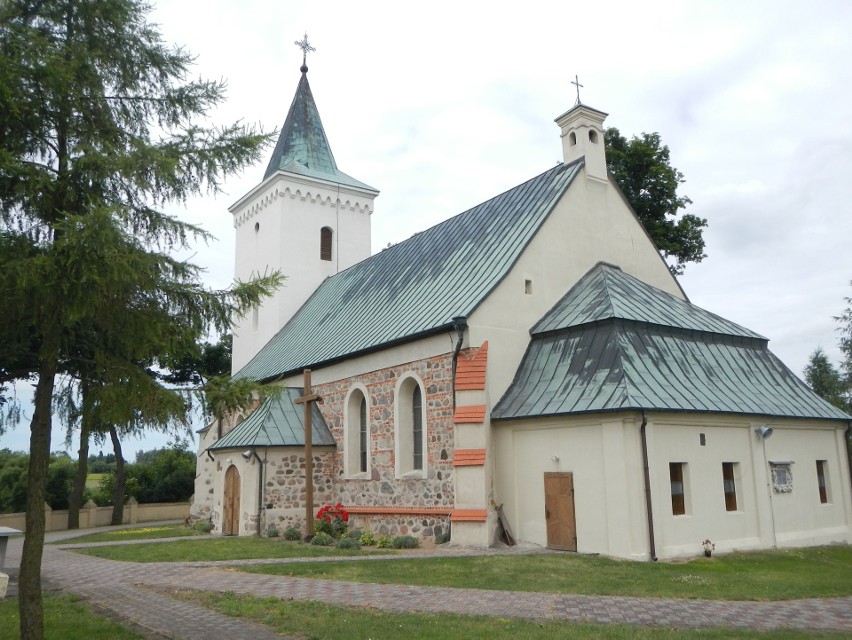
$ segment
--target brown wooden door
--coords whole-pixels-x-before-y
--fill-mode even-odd
[[[547,546],[553,549],[577,551],[577,543],[574,504],[573,473],[547,472],[544,475],[545,501],[545,513],[547,528]]]
[[[232,465],[227,469],[225,479],[224,503],[223,526],[222,531],[223,535],[237,535],[239,531],[240,497],[240,475],[236,467]]]

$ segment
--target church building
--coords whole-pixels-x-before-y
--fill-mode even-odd
[[[306,530],[305,498],[311,486],[314,506],[342,503],[357,527],[383,534],[430,538],[449,533],[452,545],[493,546],[504,528],[520,543],[642,560],[697,555],[708,538],[721,551],[850,542],[852,500],[845,440],[852,418],[816,396],[768,348],[768,339],[692,304],[606,169],[603,113],[579,102],[556,119],[565,161],[482,203],[371,256],[370,222],[378,190],[337,169],[303,65],[295,96],[261,182],[231,207],[236,231],[236,278],[278,269],[288,277],[283,288],[236,324],[233,353],[233,374],[284,389],[252,410],[211,425],[201,432],[193,516],[210,519],[219,535],[263,535],[269,528]],[[306,478],[305,397],[310,411],[312,476]],[[305,389],[304,370],[311,370],[311,388]]]

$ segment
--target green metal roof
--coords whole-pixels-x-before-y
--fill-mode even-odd
[[[586,274],[532,329],[531,333],[536,334],[569,328],[606,319],[617,318],[684,329],[763,339],[760,335],[626,274],[617,266],[599,263]]]
[[[582,167],[581,160],[568,165],[559,165],[525,183],[383,251],[325,280],[297,313],[282,329],[236,376],[262,380],[377,349],[451,327],[453,317],[467,317],[506,275]]]
[[[303,389],[292,387],[283,390],[278,396],[269,397],[254,410],[246,419],[207,449],[214,450],[260,447],[285,446],[305,446],[304,406],[295,404],[294,400],[303,395]],[[311,416],[312,436],[312,444],[318,446],[334,446],[335,441],[316,403],[313,403]]]
[[[338,169],[329,145],[306,75],[307,67],[302,67],[303,72],[273,153],[264,175],[264,181],[276,172],[281,170],[313,178],[318,178],[353,187],[370,190],[379,193],[376,189],[347,175]]]
[[[767,349],[767,340],[730,322],[731,333],[719,331],[726,321],[682,300],[671,306],[671,297],[608,265],[597,265],[535,328],[535,334],[509,389],[493,409],[491,417],[496,420],[624,410],[641,410],[726,413],[782,417],[848,420],[851,418],[815,394]],[[586,315],[579,308],[584,299],[592,310]],[[660,321],[671,316],[671,325]],[[641,311],[637,305],[646,304],[648,309]],[[563,328],[555,318],[562,318]]]

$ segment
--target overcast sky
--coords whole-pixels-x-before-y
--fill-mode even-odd
[[[275,132],[281,128],[300,76],[301,52],[293,43],[306,32],[316,52],[308,55],[309,81],[339,169],[381,191],[372,219],[375,252],[541,173],[562,159],[559,129],[552,120],[575,104],[574,75],[580,75],[582,102],[610,114],[606,122],[628,136],[657,131],[671,150],[671,162],[687,179],[679,191],[694,201],[687,211],[708,219],[706,260],[689,266],[680,282],[693,303],[769,337],[771,350],[800,376],[810,353],[820,345],[838,362],[836,317],[852,294],[852,216],[852,3],[846,1],[624,2],[428,2],[302,2],[258,0],[154,0],[153,21],[159,24],[165,41],[184,46],[198,58],[193,75],[228,81],[228,101],[210,117],[219,124],[241,119]],[[261,181],[269,157],[226,184],[227,194],[192,201],[173,212],[210,230],[219,241],[198,249],[193,260],[207,267],[210,286],[227,287],[233,275],[233,225],[227,207]],[[0,445],[26,449],[24,424]],[[131,451],[165,443],[153,438],[145,443],[129,443]]]

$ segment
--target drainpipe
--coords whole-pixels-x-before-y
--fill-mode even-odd
[[[456,403],[456,390],[455,386],[456,382],[456,373],[458,357],[464,340],[464,333],[467,327],[466,317],[462,316],[457,316],[452,319],[453,328],[455,329],[458,338],[454,350],[452,360],[452,377],[453,399],[453,408],[455,411]]]
[[[258,537],[262,537],[261,528],[261,520],[263,504],[263,485],[264,461],[258,455],[255,448],[251,449],[252,457],[256,458],[259,463],[260,467],[258,471],[258,502],[257,523],[256,532]]]
[[[646,435],[647,413],[644,409],[642,412],[642,422],[640,426],[640,432],[642,448],[645,497],[648,525],[648,530],[651,561],[657,561],[655,546],[655,542],[651,496],[647,442]]]

